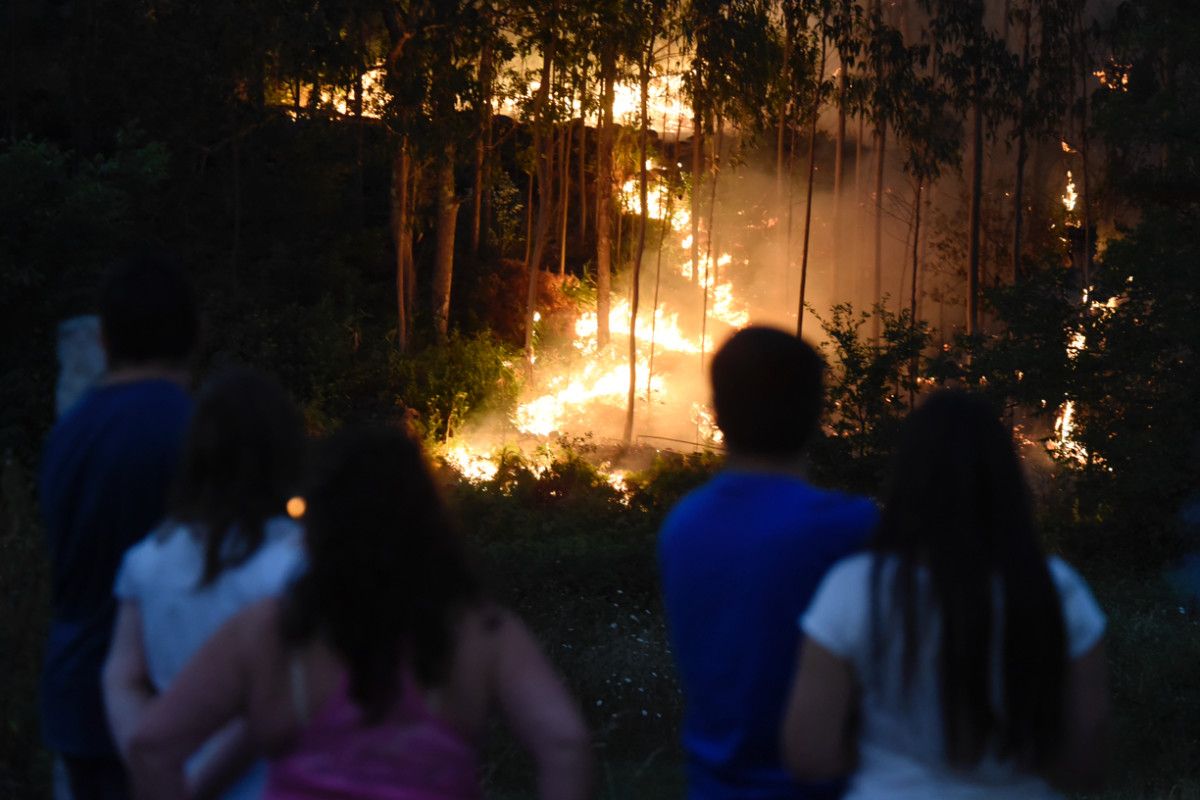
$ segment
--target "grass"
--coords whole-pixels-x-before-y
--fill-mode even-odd
[[[600,800],[674,798],[683,796],[682,754],[677,742],[682,706],[666,635],[657,582],[655,535],[663,514],[675,499],[710,473],[713,464],[660,464],[627,501],[581,463],[565,464],[541,478],[510,473],[504,485],[461,486],[453,491],[454,503],[499,599],[517,610],[533,627],[583,707],[594,735],[598,765],[597,796]],[[1118,558],[1095,556],[1080,565],[1110,618],[1108,638],[1115,714],[1115,743],[1109,790],[1094,797],[1098,800],[1200,800],[1200,614],[1180,608],[1157,572],[1131,572]],[[44,561],[28,477],[9,463],[0,480],[0,798],[48,797],[49,762],[37,734],[35,696],[47,600]],[[485,750],[488,796],[508,800],[533,798],[533,764],[498,725]]]

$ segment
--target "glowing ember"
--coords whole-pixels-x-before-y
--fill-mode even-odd
[[[286,511],[289,517],[296,519],[301,519],[304,515],[306,511],[306,499],[300,496],[294,496],[287,501],[286,506]]]

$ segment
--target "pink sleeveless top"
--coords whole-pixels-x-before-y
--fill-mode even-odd
[[[434,716],[411,678],[406,674],[396,707],[378,725],[364,725],[360,709],[349,696],[346,676],[300,736],[295,749],[272,762],[262,800],[324,800],[334,798],[353,800],[475,800],[482,797],[476,748],[445,720]]]

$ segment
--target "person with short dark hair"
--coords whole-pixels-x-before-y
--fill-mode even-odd
[[[818,429],[823,400],[823,363],[818,353],[801,339],[777,329],[752,326],[733,335],[714,356],[711,373],[714,409],[729,454],[723,471],[679,502],[664,523],[659,539],[659,557],[669,632],[685,699],[683,742],[687,758],[688,797],[693,800],[822,798],[837,796],[837,785],[797,785],[784,769],[778,734],[799,635],[795,624],[829,566],[863,546],[878,518],[871,501],[813,487],[805,478],[804,450]]]
[[[305,451],[303,419],[292,400],[276,381],[251,369],[237,368],[218,375],[202,388],[185,442],[180,471],[168,503],[167,520],[127,552],[114,585],[120,608],[104,674],[104,689],[109,721],[120,752],[124,753],[142,715],[155,696],[166,690],[190,658],[221,625],[244,608],[264,598],[279,595],[304,567],[303,535],[298,523],[287,515],[287,503],[299,491]],[[194,791],[204,797],[217,791],[224,800],[251,800],[260,797],[266,776],[265,762],[254,762],[244,721],[239,719],[207,743],[188,763]]]
[[[1045,556],[1037,539],[1029,490],[1007,426],[986,399],[956,390],[933,394],[907,419],[890,479],[881,524],[869,552],[846,558],[827,574],[801,624],[806,637],[782,735],[789,766],[798,776],[827,777],[852,773],[848,799],[1058,798],[1058,791],[1093,791],[1100,786],[1105,765],[1109,707],[1104,649],[1105,616],[1082,578],[1061,559]]]
[[[284,596],[251,606],[224,625],[144,714],[130,744],[131,772],[141,797],[178,797],[184,794],[183,760],[202,742],[237,716],[245,715],[257,749],[272,758],[263,800],[297,800],[351,797],[361,800],[473,800],[482,796],[480,749],[492,711],[497,708],[536,762],[538,797],[559,800],[586,800],[591,788],[591,746],[580,712],[529,630],[516,615],[488,601],[417,444],[399,431],[342,431],[317,455],[317,474],[307,493],[304,523],[309,568]]]
[[[123,262],[110,274],[101,296],[101,331],[111,371],[67,412],[52,429],[44,448],[38,487],[50,558],[52,615],[39,689],[44,740],[64,760],[74,800],[121,798],[127,796],[125,773],[107,728],[99,678],[112,633],[116,607],[112,592],[113,579],[126,551],[161,520],[192,404],[187,391],[189,358],[195,347],[198,328],[196,301],[186,273],[169,259],[142,255]]]

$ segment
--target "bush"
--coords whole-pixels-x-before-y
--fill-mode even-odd
[[[391,376],[397,385],[396,404],[416,411],[420,415],[411,422],[428,442],[446,442],[470,420],[492,412],[508,417],[515,406],[519,385],[514,366],[518,355],[514,351],[495,341],[487,331],[470,336],[453,332],[446,344],[424,349],[412,355],[392,353],[390,366]]]
[[[855,312],[850,304],[835,305],[828,320],[818,317],[829,343],[822,345],[827,365],[825,427],[810,447],[813,476],[819,483],[858,492],[875,493],[885,472],[901,422],[915,402],[926,367],[923,351],[931,339],[925,322],[914,323],[908,310],[893,314],[880,302],[869,312]],[[876,341],[864,336],[861,329],[874,318],[878,320],[880,335]]]

